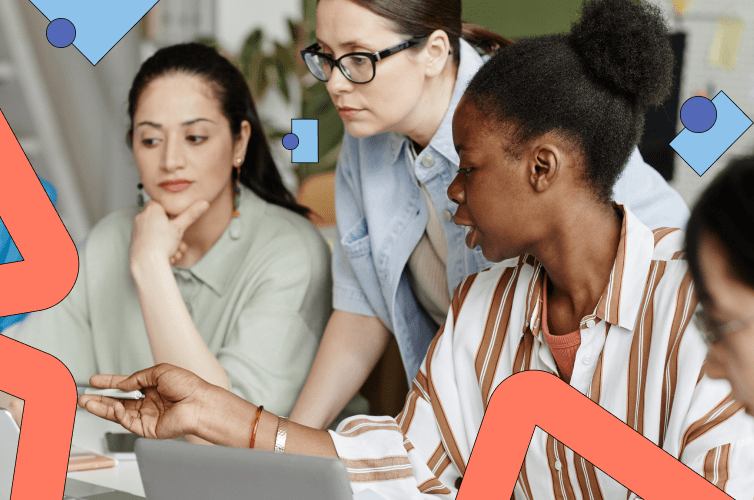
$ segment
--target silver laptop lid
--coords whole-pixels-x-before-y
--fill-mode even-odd
[[[353,498],[347,471],[345,466],[339,459],[216,446],[199,445],[184,442],[141,439],[136,442],[136,455],[146,496],[150,500],[184,500],[188,498],[210,498],[214,500],[235,500],[241,498],[251,500],[349,500]]]
[[[10,498],[15,467],[20,430],[14,419],[8,410],[0,408],[0,500],[5,500]]]

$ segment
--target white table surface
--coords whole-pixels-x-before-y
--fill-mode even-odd
[[[67,477],[73,478],[106,487],[123,491],[140,496],[145,496],[138,465],[136,460],[116,460],[116,466],[111,468],[72,472],[68,473]],[[106,452],[104,435],[106,431],[115,432],[126,432],[124,428],[118,424],[97,417],[78,407],[76,414],[72,444],[103,455],[112,456]],[[353,500],[373,500],[384,498],[369,489],[354,495]]]
[[[139,496],[145,495],[136,460],[116,460],[116,466],[111,468],[71,472],[66,476],[102,486],[124,491]],[[112,456],[106,452],[104,436],[106,431],[115,432],[127,432],[123,427],[117,424],[95,416],[83,409],[78,408],[76,413],[72,444],[103,455]]]

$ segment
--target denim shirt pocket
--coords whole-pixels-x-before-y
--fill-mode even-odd
[[[357,279],[373,310],[392,332],[394,327],[390,318],[386,302],[382,292],[382,287],[379,280],[374,261],[372,257],[371,237],[368,232],[366,218],[362,218],[347,231],[341,241],[344,252],[350,262]]]

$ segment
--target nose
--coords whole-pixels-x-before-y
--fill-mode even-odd
[[[346,78],[343,74],[338,65],[334,65],[331,72],[329,80],[326,83],[326,88],[331,95],[335,95],[347,92],[350,92],[355,84]]]
[[[170,136],[165,139],[165,145],[162,166],[163,169],[169,172],[173,171],[184,166],[185,159],[183,145],[179,138]]]
[[[465,203],[465,180],[462,173],[458,173],[447,189],[447,195],[450,200],[459,205]]]

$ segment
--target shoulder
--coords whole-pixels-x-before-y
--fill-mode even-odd
[[[125,245],[126,249],[130,244],[130,239],[135,217],[137,213],[137,207],[130,207],[108,214],[97,223],[90,232],[86,241],[86,247],[87,253],[107,249],[110,251],[115,248]]]
[[[249,248],[258,247],[252,251],[259,251],[258,243],[266,247],[265,254],[279,261],[301,266],[308,266],[325,267],[329,270],[330,251],[329,247],[318,229],[305,217],[285,208],[262,200],[264,206],[261,216],[261,222],[255,238],[256,243]]]

